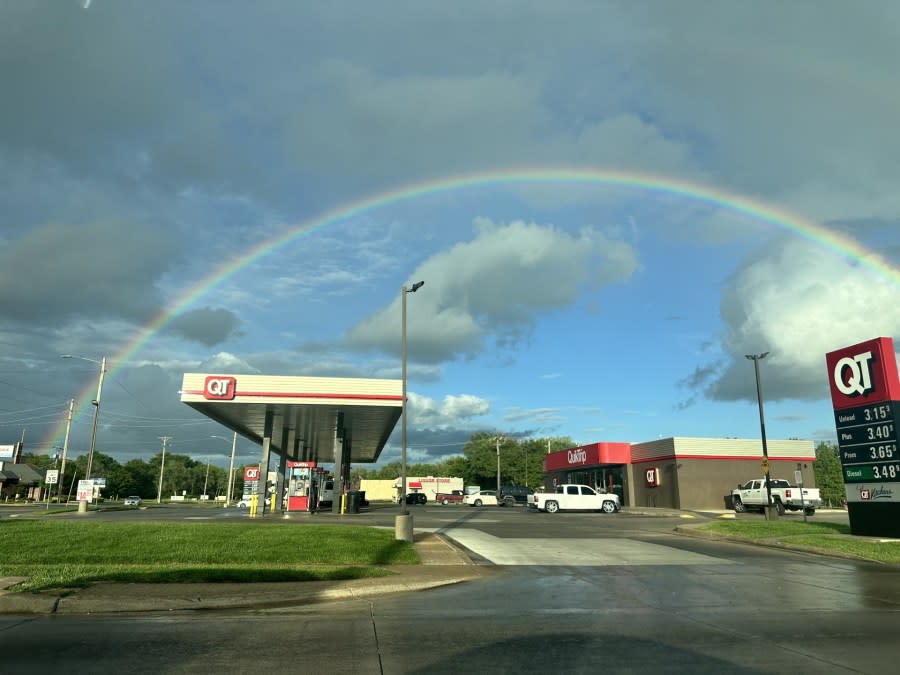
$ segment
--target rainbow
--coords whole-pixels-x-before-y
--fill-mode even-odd
[[[174,319],[210,291],[233,275],[282,247],[337,222],[344,221],[390,205],[434,194],[477,187],[553,184],[579,185],[648,192],[688,200],[720,209],[751,220],[771,225],[823,247],[839,257],[857,262],[862,267],[900,286],[900,269],[893,267],[878,254],[866,248],[852,238],[808,219],[761,200],[713,187],[662,175],[615,170],[559,167],[537,167],[462,174],[406,185],[341,205],[302,223],[290,226],[282,233],[213,269],[211,273],[188,288],[184,294],[138,332],[137,337],[109,359],[109,378],[146,345],[148,341]],[[73,421],[87,409],[94,395],[95,383],[89,383],[75,399],[87,401],[77,407]],[[59,447],[65,429],[65,421],[55,427],[41,448]]]

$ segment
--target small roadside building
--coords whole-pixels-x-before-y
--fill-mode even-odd
[[[728,509],[727,497],[736,485],[764,475],[762,446],[760,439],[704,438],[672,437],[643,443],[600,442],[550,453],[544,459],[545,489],[550,490],[563,483],[580,483],[618,494],[623,505],[673,508],[678,509]],[[801,471],[804,486],[815,487],[813,468],[815,450],[813,442],[808,440],[767,440],[767,451],[770,476],[794,482],[794,471]]]
[[[43,495],[42,489],[43,475],[38,467],[25,463],[14,463],[0,460],[0,495],[4,500],[13,499],[22,499],[39,501]]]

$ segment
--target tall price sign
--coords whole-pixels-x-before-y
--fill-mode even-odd
[[[900,445],[898,441],[898,424],[900,420],[900,382],[892,338],[881,337],[828,353],[826,359],[842,470],[852,534],[875,536],[900,536]]]

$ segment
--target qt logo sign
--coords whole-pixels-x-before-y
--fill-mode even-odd
[[[646,470],[644,478],[646,487],[655,487],[659,486],[659,469],[654,467]]]
[[[870,362],[872,358],[872,352],[868,351],[854,356],[841,358],[836,362],[833,373],[833,380],[838,391],[847,396],[853,396],[862,395],[873,388]]]
[[[203,394],[206,399],[211,400],[230,400],[234,399],[236,391],[236,378],[224,376],[209,376],[205,378]]]
[[[258,467],[245,467],[244,474],[244,481],[255,481],[259,480],[260,471]]]

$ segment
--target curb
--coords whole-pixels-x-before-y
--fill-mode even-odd
[[[774,540],[762,540],[711,532],[699,529],[703,524],[694,524],[675,527],[675,532],[682,535],[700,539],[724,541],[781,550],[805,553],[820,556],[848,560],[871,563],[888,567],[895,567],[896,565],[844,552],[818,548]]]
[[[274,608],[309,605],[318,603],[360,599],[390,594],[414,592],[476,580],[501,572],[498,568],[474,564],[464,551],[439,534],[426,532],[415,534],[415,545],[422,564],[382,566],[392,574],[382,577],[336,581],[286,582],[244,584],[231,583],[153,584],[97,582],[85,588],[42,592],[12,592],[5,590],[26,579],[22,577],[0,577],[0,615],[26,615],[47,614],[70,615],[145,613],[182,611]]]

